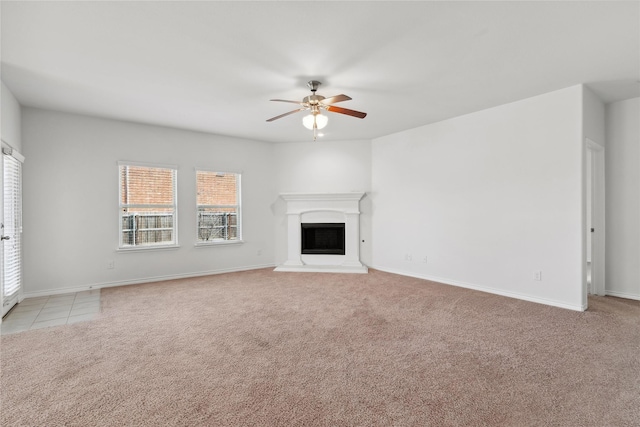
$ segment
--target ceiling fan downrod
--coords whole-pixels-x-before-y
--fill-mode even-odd
[[[321,85],[321,82],[314,80],[312,80],[307,83],[307,84],[310,90],[315,94],[315,93],[320,85]]]

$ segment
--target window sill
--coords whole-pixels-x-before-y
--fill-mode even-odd
[[[233,245],[242,244],[245,242],[242,240],[230,240],[226,241],[215,241],[199,242],[194,245],[196,248],[205,247],[224,246],[229,245]]]
[[[179,249],[181,245],[174,245],[150,246],[121,247],[117,248],[117,252],[142,252],[146,251],[167,250],[172,250]]]

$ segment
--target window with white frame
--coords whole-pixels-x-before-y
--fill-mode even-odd
[[[237,173],[216,172],[196,170],[197,198],[197,244],[234,242],[241,240],[240,190],[241,175]]]
[[[177,168],[170,166],[153,166],[119,162],[119,222],[120,242],[118,246],[122,249],[159,247],[177,245],[177,199],[176,194]]]

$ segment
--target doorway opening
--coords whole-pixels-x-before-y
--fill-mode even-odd
[[[585,226],[584,234],[585,236],[586,256],[583,263],[583,278],[584,282],[583,303],[586,308],[588,294],[605,296],[605,152],[603,146],[587,138],[585,142]]]

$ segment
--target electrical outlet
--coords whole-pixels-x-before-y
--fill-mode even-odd
[[[537,281],[542,281],[542,272],[538,270],[534,272],[534,280]]]
[[[423,261],[424,264],[427,264],[428,260],[428,257],[426,256],[424,256]]]
[[[257,255],[260,256],[262,255],[262,250],[260,249],[257,250]]]
[[[410,261],[408,262],[412,261],[412,255],[408,253],[406,254],[405,255],[405,261]]]
[[[109,260],[108,259],[106,268],[109,269],[113,269],[115,268],[115,264],[114,260]]]

